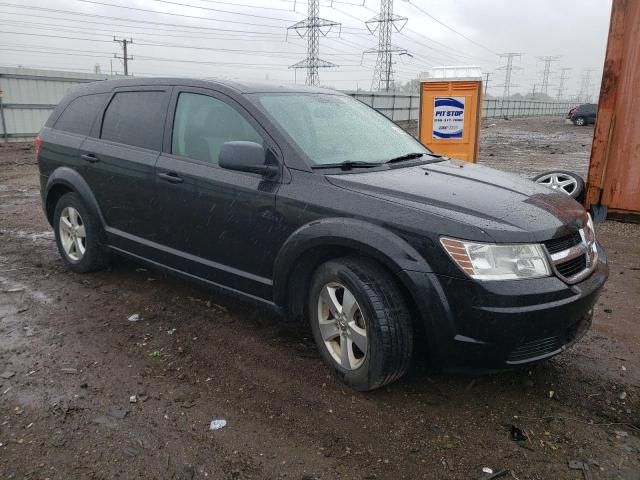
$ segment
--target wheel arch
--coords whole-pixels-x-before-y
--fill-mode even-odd
[[[68,167],[60,167],[49,175],[45,191],[44,202],[45,212],[47,219],[52,226],[53,224],[53,217],[56,205],[60,198],[66,193],[73,192],[78,194],[91,214],[97,218],[100,224],[104,227],[105,223],[101,212],[94,195],[89,186],[82,176],[75,170]]]
[[[313,273],[322,264],[330,260],[352,255],[364,256],[377,262],[383,267],[397,280],[415,320],[424,317],[417,310],[419,304],[411,277],[405,271],[431,272],[431,268],[425,260],[415,249],[399,236],[380,226],[354,219],[332,218],[312,222],[301,227],[288,238],[276,258],[274,272],[274,302],[282,307],[288,316],[295,320],[302,320],[305,315],[306,296]]]

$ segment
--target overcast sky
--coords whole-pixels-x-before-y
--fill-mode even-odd
[[[90,72],[97,63],[103,73],[122,72],[122,63],[112,55],[122,53],[112,36],[132,37],[130,71],[135,75],[160,75],[227,78],[304,83],[305,70],[295,71],[287,67],[306,57],[306,39],[286,27],[306,18],[307,0],[156,0],[0,0],[0,65],[44,68]],[[522,69],[513,72],[513,92],[529,92],[534,84],[540,84],[543,65],[538,56],[560,56],[552,65],[549,94],[556,95],[560,68],[570,68],[566,88],[568,96],[579,92],[584,69],[593,69],[590,94],[598,91],[606,46],[611,0],[395,0],[394,12],[408,20],[400,33],[394,32],[392,42],[414,56],[395,56],[395,81],[407,81],[433,66],[472,64],[481,66],[484,72],[491,72],[490,93],[501,95],[504,75],[498,53],[519,52],[524,55],[514,63]],[[376,54],[361,55],[364,50],[377,47],[377,37],[367,31],[364,21],[376,15],[381,3],[377,0],[337,0],[320,0],[320,17],[342,23],[341,29],[334,27],[320,41],[320,57],[340,66],[320,70],[321,84],[343,89],[370,88]]]

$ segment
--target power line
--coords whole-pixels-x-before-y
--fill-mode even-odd
[[[510,94],[510,88],[518,85],[516,85],[511,83],[512,70],[513,71],[521,68],[513,65],[513,59],[520,57],[524,54],[520,53],[511,52],[507,53],[502,53],[497,55],[501,58],[506,58],[506,64],[498,69],[505,70],[505,80],[503,85],[497,85],[504,87],[503,94],[503,99],[508,97]]]
[[[307,37],[307,58],[290,66],[290,68],[297,69],[307,69],[306,80],[306,84],[312,86],[319,86],[319,77],[318,72],[319,68],[326,68],[337,67],[337,65],[319,58],[319,40],[321,33],[324,37],[335,26],[341,27],[340,23],[324,19],[319,17],[319,0],[309,0],[308,5],[308,14],[307,18],[296,23],[287,28],[294,31],[302,38]]]
[[[459,36],[463,38],[477,46],[493,54],[496,54],[496,52],[489,48],[461,33],[452,27],[443,22],[422,8],[417,5],[411,0],[406,1],[416,9],[434,21],[455,33]]]
[[[289,22],[291,19],[287,19],[274,17],[259,15],[243,12],[239,12],[219,9],[217,8],[207,7],[167,0],[150,0],[152,1],[160,3],[190,8],[208,11],[213,11],[219,13],[224,13],[255,18]],[[88,3],[101,3],[91,0],[77,0]],[[240,6],[252,8],[252,5],[238,4]],[[160,14],[165,12],[156,12]]]
[[[136,11],[161,15],[168,15],[173,17],[178,16],[178,17],[194,19],[204,21],[210,21],[228,23],[243,25],[256,26],[264,28],[270,28],[277,29],[281,27],[274,25],[266,25],[257,23],[236,21],[227,19],[220,19],[176,13],[156,11],[158,10],[141,8],[115,4],[93,0],[76,0],[85,3],[86,3],[124,9],[132,11]]]
[[[372,90],[383,90],[388,91],[394,86],[393,75],[393,54],[403,55],[408,55],[407,50],[396,46],[392,44],[392,34],[394,29],[399,33],[404,27],[408,20],[406,17],[401,17],[393,13],[393,0],[381,0],[380,5],[380,12],[371,19],[366,22],[367,27],[372,34],[378,31],[378,48],[366,50],[363,54],[377,53],[377,58],[372,83]]]
[[[265,32],[231,29],[226,29],[215,27],[208,27],[152,21],[139,19],[133,20],[129,18],[115,17],[97,14],[92,14],[59,9],[55,9],[43,7],[29,6],[0,2],[0,6],[22,9],[28,9],[31,17],[31,10],[44,11],[69,15],[73,15],[93,18],[97,18],[121,21],[139,24],[148,24],[153,25],[175,27],[198,30],[199,31],[219,31],[240,33],[247,34],[259,34],[265,36],[283,37],[282,33]],[[192,17],[204,20],[208,20],[219,21],[214,19],[208,19],[200,17]],[[258,24],[250,24],[252,25],[263,26]],[[151,10],[145,10],[149,12],[155,12]]]

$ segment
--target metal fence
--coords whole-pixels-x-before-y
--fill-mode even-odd
[[[56,105],[73,86],[83,83],[112,78],[108,75],[15,68],[9,67],[0,67],[0,136],[9,140],[25,140],[34,138]],[[576,104],[565,102],[549,102],[529,100],[512,100],[484,99],[482,118],[523,117],[550,115],[563,115]],[[405,94],[358,92],[344,92],[379,111],[395,122],[418,121],[420,100],[418,95]]]
[[[564,115],[577,104],[570,102],[540,101],[536,100],[520,99],[503,100],[499,99],[483,99],[482,117],[487,119],[507,117],[512,118],[523,117]],[[361,92],[346,92],[351,96],[379,111],[394,121],[407,121],[418,120],[419,114],[419,95]]]
[[[6,139],[18,141],[34,138],[58,102],[65,96],[69,89],[79,84],[99,80],[110,78],[108,75],[92,74],[6,67],[0,67],[0,135]]]

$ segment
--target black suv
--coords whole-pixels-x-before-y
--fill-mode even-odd
[[[583,104],[570,110],[567,116],[575,125],[579,126],[583,126],[589,124],[594,124],[596,120],[597,112],[597,104]]]
[[[90,272],[104,267],[114,252],[273,308],[289,318],[308,320],[322,357],[344,382],[358,390],[374,389],[400,377],[408,368],[415,345],[426,346],[434,365],[449,368],[501,369],[549,358],[579,339],[589,327],[594,303],[608,275],[604,253],[597,244],[591,219],[583,207],[567,195],[510,174],[437,156],[379,113],[346,95],[327,90],[174,79],[143,79],[97,82],[81,86],[59,104],[36,140],[44,211],[54,229],[60,254],[72,272]]]

